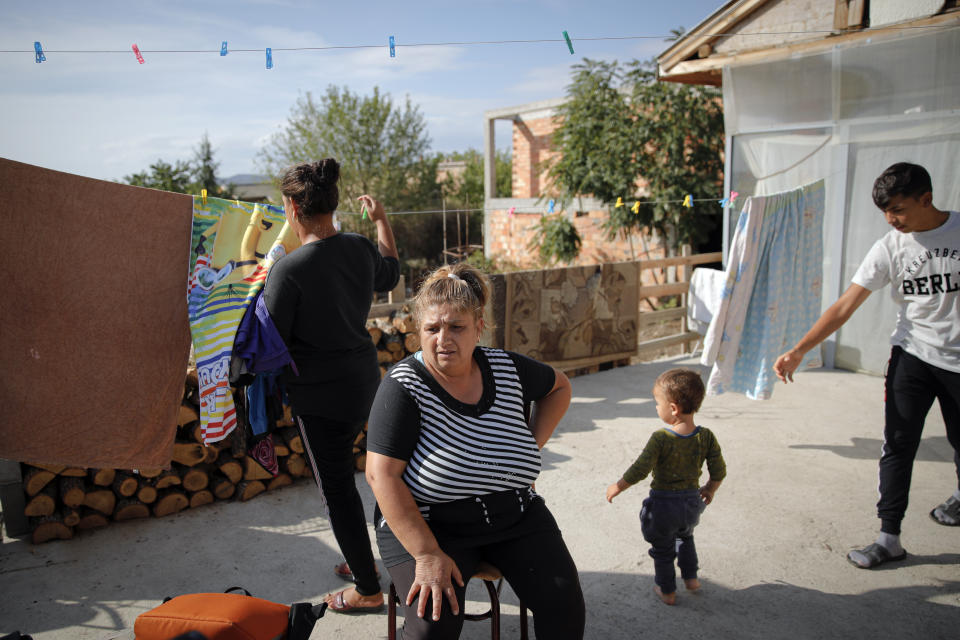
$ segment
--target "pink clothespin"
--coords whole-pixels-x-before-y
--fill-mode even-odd
[[[513,217],[515,213],[515,207],[511,207],[510,209],[509,207],[508,213],[509,217]]]
[[[139,49],[137,44],[133,44],[132,49],[135,54],[137,60],[139,64],[144,64],[145,61]]]

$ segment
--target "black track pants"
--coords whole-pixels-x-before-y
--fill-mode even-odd
[[[879,485],[880,499],[877,505],[883,533],[898,534],[907,506],[914,459],[920,442],[925,419],[936,398],[939,402],[946,428],[947,437],[954,450],[954,460],[957,470],[958,487],[960,487],[960,374],[935,367],[904,351],[899,347],[893,347],[885,381],[885,419],[884,442],[879,467]]]
[[[298,424],[310,465],[326,505],[332,529],[340,549],[356,579],[357,591],[363,595],[371,595],[381,592],[361,498],[356,487],[353,448],[354,442],[363,426],[363,422],[348,423],[315,416],[299,416]]]

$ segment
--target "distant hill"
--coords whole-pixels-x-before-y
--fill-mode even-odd
[[[275,189],[268,176],[256,174],[236,174],[232,176],[217,179],[221,186],[233,185],[231,196],[249,202],[265,202],[269,201],[280,202],[279,192]]]
[[[254,185],[269,184],[270,180],[269,176],[254,174],[236,174],[232,176],[220,178],[217,179],[219,184],[224,185],[231,183],[235,185]]]

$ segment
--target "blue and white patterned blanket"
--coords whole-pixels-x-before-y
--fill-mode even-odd
[[[726,392],[741,392],[753,399],[770,399],[776,378],[772,368],[777,357],[797,342],[820,316],[822,280],[822,224],[824,212],[825,184],[821,180],[793,190],[765,196],[750,197],[744,203],[728,256],[725,285],[720,308],[712,320],[705,339],[701,363],[712,368],[707,385],[708,394],[715,395]],[[822,366],[818,348],[804,358],[801,367]]]

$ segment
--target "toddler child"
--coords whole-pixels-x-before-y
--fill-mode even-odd
[[[649,554],[654,559],[655,575],[654,590],[663,602],[669,605],[675,604],[676,595],[675,558],[687,589],[693,592],[701,587],[697,577],[698,563],[693,532],[706,505],[710,504],[716,491],[726,474],[726,468],[717,439],[709,429],[695,425],[693,417],[705,395],[704,383],[698,373],[690,370],[672,369],[657,377],[653,390],[658,417],[668,426],[657,431],[651,436],[642,453],[618,481],[606,489],[607,502],[652,472],[653,478],[649,497],[644,500],[640,515],[642,535],[652,545]],[[701,470],[705,460],[711,478],[705,485],[698,488]]]

